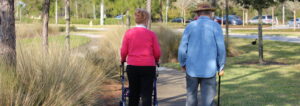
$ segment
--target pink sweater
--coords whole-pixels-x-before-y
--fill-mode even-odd
[[[158,63],[161,53],[159,43],[155,33],[145,28],[141,27],[134,27],[136,28],[129,29],[125,34],[122,45],[121,50],[121,62],[126,62],[127,59],[127,65],[142,66],[155,66],[156,64],[157,61]]]

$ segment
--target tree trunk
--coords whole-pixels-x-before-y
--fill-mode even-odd
[[[79,17],[78,6],[78,0],[75,0],[76,13],[76,19],[80,18]]]
[[[101,0],[100,9],[100,13],[101,11],[100,16],[100,25],[104,25],[104,2],[105,1]]]
[[[245,15],[246,21],[245,19],[247,26],[248,24],[248,8]]]
[[[130,29],[131,23],[129,11],[128,9],[126,13],[127,19],[127,28]]]
[[[163,9],[162,0],[159,0],[159,4],[160,2],[159,6],[160,4],[159,13],[160,19],[159,17],[159,22],[163,22]]]
[[[20,15],[19,19],[21,23],[22,21],[22,11],[21,7],[19,7],[20,11],[19,15],[20,13]]]
[[[229,53],[229,41],[230,43],[229,38],[229,23],[228,19],[229,15],[228,17],[229,13],[228,0],[226,0],[226,37],[225,41],[227,54]]]
[[[181,9],[181,17],[184,17],[184,9]],[[181,22],[184,26],[184,22],[182,18]]]
[[[245,25],[245,9],[243,8],[242,12],[243,10],[243,28]]]
[[[183,25],[186,25],[186,21],[185,23],[186,19],[186,10],[184,8],[183,13]]]
[[[169,0],[166,0],[166,12],[165,19],[165,23],[168,23],[168,16],[169,4]]]
[[[274,27],[274,18],[275,20],[274,11],[274,7],[272,7],[272,31]]]
[[[15,18],[18,19],[19,17],[19,7],[17,5],[16,10],[16,12],[15,15],[16,13]]]
[[[69,51],[70,49],[70,0],[65,0],[65,13],[66,27],[66,38],[65,36],[66,40],[66,46]]]
[[[282,13],[282,23],[284,26],[285,22],[285,6],[283,4]]]
[[[43,19],[43,25],[42,34],[43,44],[43,48],[45,52],[48,52],[48,30],[49,14],[50,4],[50,0],[46,0],[44,1],[43,10],[43,15],[42,13]]]
[[[264,64],[263,49],[263,39],[262,35],[263,37],[262,24],[262,9],[259,9],[258,11],[259,17],[258,32],[258,42],[259,56],[259,62],[260,64]]]
[[[96,6],[95,5],[97,4],[93,4],[93,13],[94,19],[97,19],[96,14]]]
[[[217,1],[216,0],[212,0],[212,6],[215,7],[217,6]]]
[[[293,20],[294,20],[293,24],[294,22],[294,31],[296,31],[296,25],[297,27],[296,20],[296,10],[294,9],[293,11],[294,15]]]
[[[58,24],[58,1],[56,0],[55,3],[55,24]]]
[[[224,17],[223,19],[224,15],[224,10],[221,10],[221,26],[224,26]]]
[[[16,63],[16,43],[15,26],[14,7],[14,0],[0,0],[0,58],[4,60],[4,63],[15,67]]]
[[[151,6],[152,0],[147,0],[147,5],[146,3],[147,7],[147,11],[149,12],[149,19],[147,24],[147,28],[150,29],[151,29],[151,16],[152,18],[151,13]]]

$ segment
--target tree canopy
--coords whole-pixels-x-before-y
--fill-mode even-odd
[[[263,9],[268,8],[273,5],[284,2],[285,1],[287,0],[235,0],[237,3],[246,8],[251,8],[251,7],[257,10],[259,9]]]

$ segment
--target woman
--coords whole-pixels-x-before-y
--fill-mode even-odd
[[[122,45],[121,50],[121,63],[127,62],[127,69],[126,69],[129,81],[129,88],[130,92],[129,97],[129,106],[138,106],[140,98],[141,96],[142,104],[144,106],[151,106],[152,98],[153,87],[153,83],[156,73],[156,63],[158,63],[160,56],[160,47],[155,33],[151,31],[146,28],[149,17],[149,13],[142,9],[137,9],[135,13],[135,21],[137,25],[133,28],[128,30],[125,34]]]

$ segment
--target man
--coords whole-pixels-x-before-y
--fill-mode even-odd
[[[188,25],[185,30],[179,48],[178,59],[182,68],[182,70],[186,71],[187,96],[186,106],[198,106],[198,99],[197,97],[198,87],[200,83],[201,99],[201,106],[210,106],[214,105],[213,100],[216,95],[216,88],[217,84],[216,79],[216,74],[218,71],[221,77],[224,73],[223,69],[224,67],[226,56],[226,52],[224,42],[224,38],[221,26],[215,22],[211,19],[213,10],[214,12],[216,8],[212,8],[209,4],[199,4],[194,12],[200,17]]]

